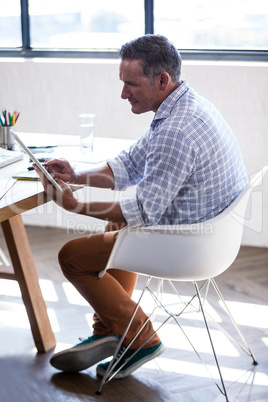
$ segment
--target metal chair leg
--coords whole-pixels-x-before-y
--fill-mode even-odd
[[[223,390],[219,386],[218,387],[221,392],[225,397],[227,402],[229,401],[227,394],[226,388],[224,382],[220,367],[218,361],[214,346],[210,332],[207,321],[205,313],[203,307],[201,297],[199,290],[199,288],[196,282],[194,282],[195,287],[196,291],[199,301],[200,308],[204,319],[204,321],[208,335],[212,350],[217,367],[219,374]]]
[[[239,343],[219,325],[214,324],[222,331],[237,345],[246,353],[253,358],[253,365],[258,365],[258,363],[251,349],[248,344],[239,327],[231,313],[226,303],[224,298],[217,285],[214,279],[211,279],[211,282],[218,296],[222,302],[225,308],[225,309],[231,320],[244,345],[244,346]]]

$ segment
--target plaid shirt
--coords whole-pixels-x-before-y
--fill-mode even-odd
[[[107,161],[115,177],[115,190],[124,190],[130,186],[136,185],[136,197],[123,197],[120,201],[122,212],[129,226],[153,225],[158,224],[165,225],[187,223],[191,224],[207,220],[217,215],[229,205],[248,184],[247,175],[238,144],[233,133],[216,108],[210,102],[199,96],[185,81],[176,90],[172,92],[158,108],[148,131],[127,151],[122,151],[115,159]]]

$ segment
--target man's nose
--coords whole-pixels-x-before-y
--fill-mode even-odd
[[[122,99],[126,99],[129,98],[130,94],[130,92],[127,88],[126,85],[124,85],[121,93],[121,97]]]

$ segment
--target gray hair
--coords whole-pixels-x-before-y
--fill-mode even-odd
[[[162,71],[166,71],[170,76],[173,82],[177,84],[180,80],[181,70],[181,55],[175,47],[166,37],[159,35],[148,34],[133,40],[123,45],[119,51],[119,55],[121,59],[140,60],[142,65],[144,75],[148,78],[151,83],[154,83],[155,79]]]

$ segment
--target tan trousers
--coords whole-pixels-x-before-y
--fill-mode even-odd
[[[114,244],[119,231],[118,230],[92,235],[73,240],[64,245],[59,254],[59,263],[65,276],[88,302],[91,305],[95,312],[93,319],[93,333],[100,335],[116,334],[120,336],[123,334],[133,312],[136,304],[131,298],[133,292],[136,284],[137,274],[120,270],[110,269],[100,280],[98,277],[98,272],[104,269]],[[124,342],[125,347],[144,323],[147,317],[140,306]],[[144,341],[150,337],[154,332],[152,323],[149,321],[144,328],[131,347],[131,349],[135,349],[142,345]],[[155,334],[145,347],[151,347],[157,345],[160,341],[159,337]],[[114,228],[108,224],[109,230]]]

